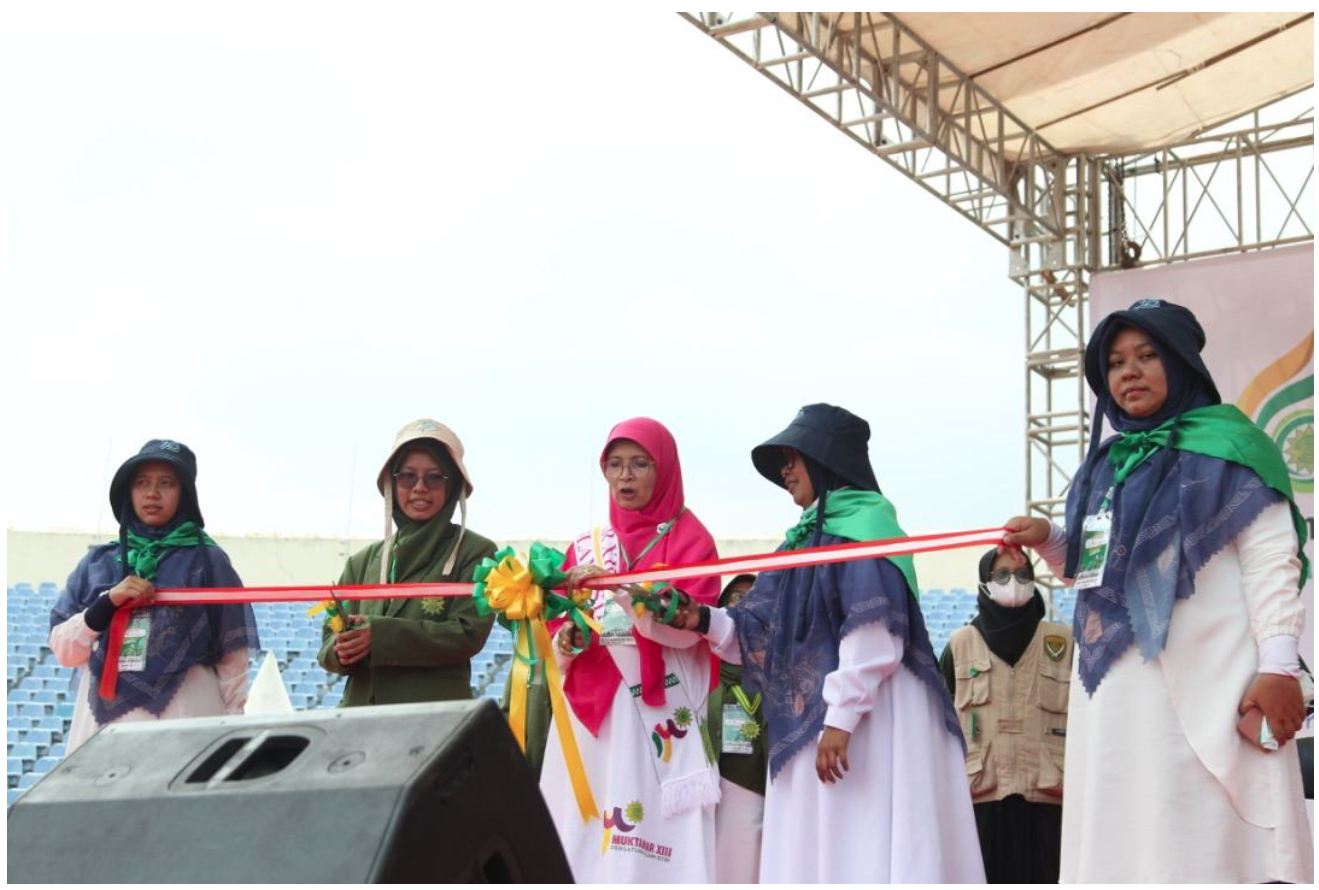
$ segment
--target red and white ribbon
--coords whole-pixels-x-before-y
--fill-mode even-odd
[[[854,542],[797,550],[726,558],[685,565],[598,576],[583,581],[585,587],[604,590],[629,584],[781,570],[799,567],[998,544],[1006,531],[1002,527],[943,534],[923,535],[868,542]],[[472,596],[473,583],[406,583],[387,585],[342,585],[158,590],[151,605],[207,605],[282,602],[319,602],[333,598],[344,600],[374,600],[404,598]],[[109,630],[107,657],[99,691],[104,699],[114,698],[117,680],[117,660],[134,602],[118,610]]]
[[[585,580],[584,586],[595,589],[606,589],[631,584],[789,569],[799,567],[999,544],[1006,530],[1001,527],[951,533],[924,535],[868,542],[852,542],[798,550],[723,558],[698,563],[598,576]],[[375,600],[401,598],[471,596],[472,583],[403,583],[388,585],[338,585],[271,587],[179,589],[158,590],[153,603],[161,605],[199,605],[277,602],[319,602],[333,598],[344,600]]]

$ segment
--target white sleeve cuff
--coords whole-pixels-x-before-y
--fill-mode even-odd
[[[1044,559],[1056,577],[1061,579],[1065,566],[1067,555],[1067,534],[1065,528],[1051,522],[1049,535],[1045,542],[1034,548],[1037,554]]]
[[[1294,636],[1280,634],[1266,638],[1259,643],[1259,663],[1258,672],[1296,677],[1300,677],[1299,653],[1299,639]]]
[[[854,732],[863,714],[850,707],[838,705],[827,707],[824,722],[826,726],[836,728],[850,733]]]
[[[742,660],[739,641],[736,630],[736,623],[723,608],[709,607],[710,621],[709,628],[705,636],[711,649],[720,660],[733,664],[741,664]]]

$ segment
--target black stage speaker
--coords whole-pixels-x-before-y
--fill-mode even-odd
[[[571,873],[545,803],[504,718],[492,702],[482,701],[419,704],[311,711],[277,717],[220,717],[108,725],[10,807],[8,815],[8,878],[9,882],[272,883],[377,882],[572,882]]]

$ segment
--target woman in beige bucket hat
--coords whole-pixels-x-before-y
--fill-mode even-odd
[[[384,500],[385,538],[351,556],[338,583],[343,584],[373,584],[470,581],[477,564],[497,551],[494,543],[466,527],[466,504],[474,489],[463,461],[464,449],[457,435],[446,426],[431,419],[419,419],[401,429],[376,482]],[[349,676],[343,702],[345,706],[470,699],[470,660],[485,644],[494,619],[478,616],[472,598],[434,598],[345,601],[349,629],[336,635],[326,626],[318,661],[328,670]],[[451,522],[455,509],[460,510],[460,524]]]

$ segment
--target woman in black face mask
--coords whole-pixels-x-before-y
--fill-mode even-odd
[[[991,883],[1052,883],[1058,881],[1062,811],[1062,785],[1069,678],[1072,660],[1071,632],[1063,625],[1045,621],[1046,609],[1029,563],[1017,552],[1000,553],[996,548],[985,553],[979,561],[978,613],[969,625],[954,632],[939,662],[950,691],[967,744],[966,760],[986,878]]]

